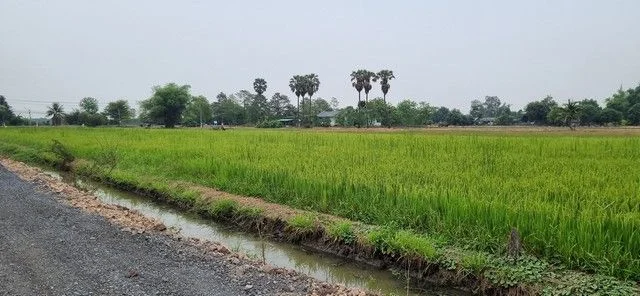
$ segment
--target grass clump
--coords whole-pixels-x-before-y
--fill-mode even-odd
[[[212,203],[209,208],[208,212],[212,217],[221,218],[228,218],[232,217],[234,213],[238,211],[238,204],[236,201],[229,199],[222,199],[224,200],[219,200]]]
[[[255,207],[240,207],[237,211],[237,215],[247,218],[258,218],[263,216],[264,209]]]
[[[338,221],[340,222],[335,222],[329,225],[327,228],[328,233],[334,240],[339,241],[345,244],[354,244],[357,238],[351,223],[347,221]]]
[[[403,230],[397,232],[393,240],[389,242],[390,247],[397,252],[401,254],[409,254],[419,256],[428,260],[432,260],[437,259],[438,255],[437,249],[434,241],[424,236],[419,236],[412,232]]]
[[[487,255],[483,253],[472,251],[467,251],[462,254],[460,259],[460,263],[463,268],[467,270],[471,271],[475,273],[479,273],[487,267],[488,261]]]
[[[287,222],[287,226],[297,231],[304,232],[310,232],[314,231],[316,227],[315,224],[316,219],[314,215],[310,214],[301,214],[291,217]]]

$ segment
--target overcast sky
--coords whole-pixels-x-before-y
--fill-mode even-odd
[[[388,98],[393,104],[407,98],[460,109],[468,113],[470,100],[494,94],[517,109],[530,101],[551,95],[560,100],[590,98],[603,100],[622,85],[627,89],[640,83],[640,1],[590,0],[468,1],[355,1],[341,0],[305,1],[88,1],[56,1],[0,0],[0,91],[19,114],[30,108],[36,112],[44,111],[48,102],[61,101],[69,112],[85,95],[98,98],[102,107],[109,101],[125,98],[137,107],[137,102],[149,97],[152,86],[172,82],[191,85],[193,95],[206,95],[211,101],[218,92],[234,93],[242,89],[251,89],[253,78],[262,77],[268,81],[267,97],[278,91],[290,95],[288,80],[294,74],[318,73],[321,81],[318,97],[338,98],[342,106],[355,104],[358,95],[349,82],[350,72],[363,67],[370,70],[392,69],[398,78],[392,81]],[[375,85],[370,97],[382,96],[379,85]]]

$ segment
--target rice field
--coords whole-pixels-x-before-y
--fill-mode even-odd
[[[570,267],[640,281],[640,136],[576,133],[548,134],[527,132],[505,133],[449,132],[416,132],[372,133],[323,131],[238,129],[227,131],[180,129],[5,128],[0,130],[0,153],[19,153],[17,147],[29,147],[43,151],[49,149],[52,139],[57,139],[71,149],[77,157],[94,161],[107,151],[116,151],[119,161],[114,173],[165,180],[184,181],[215,187],[229,192],[261,197],[265,200],[333,214],[376,225],[385,225],[427,233],[464,248],[504,252],[509,232],[513,226],[520,232],[527,252]]]

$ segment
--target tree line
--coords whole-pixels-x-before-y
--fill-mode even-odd
[[[278,127],[286,124],[309,127],[329,124],[328,120],[316,116],[323,111],[338,111],[333,122],[340,126],[414,126],[437,125],[441,126],[456,125],[510,125],[519,124],[568,126],[572,128],[578,125],[640,125],[640,85],[626,90],[620,89],[605,100],[603,107],[594,99],[560,102],[550,96],[528,103],[523,109],[515,111],[498,97],[493,96],[472,100],[467,114],[460,110],[407,99],[394,105],[387,102],[386,98],[390,88],[390,81],[396,78],[392,70],[369,71],[364,68],[351,72],[350,83],[359,95],[355,105],[339,109],[337,98],[326,99],[312,97],[319,91],[320,81],[317,74],[293,75],[289,81],[289,89],[296,98],[295,106],[286,94],[276,91],[268,100],[265,94],[268,87],[266,79],[256,78],[253,82],[253,92],[245,89],[232,94],[220,93],[211,102],[204,96],[191,94],[189,85],[168,84],[152,87],[152,96],[140,103],[138,115],[125,99],[109,102],[101,112],[98,107],[98,100],[91,97],[81,98],[77,108],[67,113],[60,103],[51,103],[46,113],[52,125],[70,124],[90,126],[132,124],[158,124],[170,128],[177,125],[190,126],[202,126],[207,124],[230,125],[250,125],[266,127]],[[28,120],[15,114],[4,96],[0,96],[0,125],[28,125]],[[382,96],[370,100],[369,95],[375,82],[379,82]]]

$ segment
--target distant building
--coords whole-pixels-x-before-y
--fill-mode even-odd
[[[339,110],[335,110],[333,111],[324,111],[318,114],[317,116],[321,121],[326,123],[330,126],[335,126],[336,124],[336,120],[337,116],[340,112]]]

